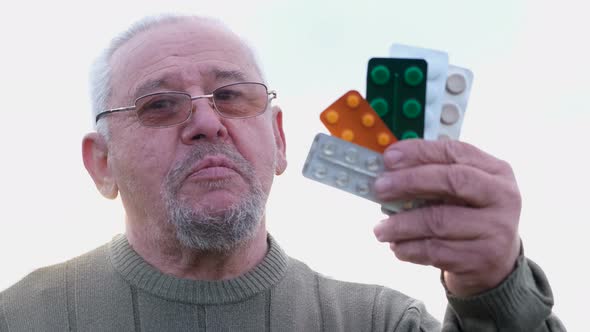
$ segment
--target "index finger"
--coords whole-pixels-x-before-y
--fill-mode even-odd
[[[429,141],[418,139],[402,140],[392,145],[384,152],[384,163],[387,168],[392,170],[411,167],[428,164],[459,164],[468,165],[482,170],[491,174],[513,174],[509,164],[485,152],[470,144],[458,141],[448,140]]]

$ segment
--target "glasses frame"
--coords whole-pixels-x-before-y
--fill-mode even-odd
[[[151,96],[171,93],[185,95],[190,97],[191,103],[196,100],[207,98],[215,111],[221,117],[233,119],[242,119],[254,117],[263,114],[268,108],[269,103],[273,100],[277,98],[277,92],[274,90],[268,90],[268,87],[264,83],[247,81],[245,82],[237,82],[218,87],[212,93],[203,95],[192,96],[188,93],[180,91],[162,91],[143,95],[135,99],[134,104],[135,105],[110,109],[101,112],[96,115],[95,122],[96,123],[104,116],[109,114],[128,111],[136,111],[135,114],[140,124],[145,127],[152,128],[164,128],[176,126],[186,122],[192,117],[193,112],[192,107],[187,117],[181,122],[169,125],[157,126],[148,126],[143,124],[138,115],[136,103],[140,99]],[[238,117],[228,116],[219,111],[215,103],[214,95],[219,90],[229,87],[243,84],[256,84],[264,87],[268,96],[267,103],[264,109],[258,113],[253,115]]]

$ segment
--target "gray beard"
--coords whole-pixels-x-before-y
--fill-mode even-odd
[[[162,194],[166,204],[169,222],[175,226],[177,240],[185,247],[201,251],[228,253],[235,249],[241,244],[253,238],[262,221],[267,195],[255,175],[253,167],[237,152],[230,145],[203,143],[196,149],[182,162],[171,170],[166,178]],[[233,162],[249,185],[250,190],[236,203],[221,210],[196,209],[178,199],[177,195],[187,174],[187,170],[201,159],[214,154],[223,155]],[[210,190],[227,186],[227,183],[217,181],[203,184],[208,185]]]

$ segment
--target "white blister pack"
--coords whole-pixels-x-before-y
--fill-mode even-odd
[[[460,134],[469,96],[473,81],[473,73],[468,69],[456,66],[450,65],[448,69],[448,73],[446,78],[444,95],[443,100],[440,118],[439,132],[437,139],[451,139],[455,140],[459,139]]]
[[[316,135],[303,168],[303,175],[310,179],[348,192],[380,204],[388,213],[394,213],[415,207],[414,202],[383,202],[377,199],[373,190],[373,185],[377,176],[384,171],[383,156],[376,152],[332,136],[320,133]]]
[[[425,110],[424,139],[429,140],[435,140],[438,138],[443,96],[444,95],[445,83],[447,79],[447,72],[449,64],[449,58],[447,53],[440,51],[429,49],[416,47],[400,44],[392,44],[389,50],[389,55],[393,58],[409,58],[424,59],[427,63],[426,102]]]

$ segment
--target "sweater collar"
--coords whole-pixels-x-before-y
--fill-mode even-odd
[[[160,272],[144,260],[130,245],[125,235],[118,235],[109,243],[109,253],[111,261],[115,269],[128,283],[146,292],[165,299],[195,304],[221,304],[241,301],[266,290],[278,283],[286,273],[288,266],[288,258],[273,238],[268,236],[269,249],[262,262],[253,269],[237,278],[218,281],[203,281],[180,278]]]

